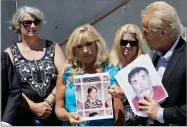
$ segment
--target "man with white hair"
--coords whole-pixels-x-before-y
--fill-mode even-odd
[[[162,82],[169,96],[164,102],[160,104],[149,96],[145,96],[144,99],[139,101],[139,110],[143,111],[148,114],[150,119],[149,123],[155,125],[186,125],[186,43],[181,36],[183,32],[182,25],[176,11],[174,7],[163,1],[158,1],[160,2],[155,2],[147,6],[142,13],[142,28],[144,37],[152,50],[157,50],[153,56],[153,61],[154,65],[162,80]]]

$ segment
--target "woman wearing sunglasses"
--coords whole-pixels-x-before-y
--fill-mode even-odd
[[[148,48],[146,44],[144,43],[141,32],[137,26],[133,24],[127,24],[123,26],[116,32],[112,49],[110,55],[110,64],[115,67],[120,69],[125,67],[126,66],[138,57],[139,55],[147,53],[146,51]],[[133,112],[126,98],[123,99],[125,110],[125,125],[134,125],[132,126],[141,125],[146,125],[144,118],[137,117]],[[123,92],[119,86],[117,85],[110,87],[109,92],[110,93],[114,96],[116,96],[120,98],[123,98],[124,96]]]
[[[19,34],[20,38],[19,42],[15,43],[5,50],[9,55],[13,64],[20,76],[22,83],[21,87],[22,93],[22,103],[21,103],[18,115],[14,121],[13,120],[13,125],[19,126],[23,125],[27,126],[38,125],[53,125],[55,126],[60,125],[60,121],[56,117],[54,111],[54,107],[56,92],[56,81],[58,73],[62,73],[62,70],[65,59],[64,55],[59,45],[51,41],[46,40],[38,38],[38,32],[40,28],[41,24],[44,20],[43,13],[39,9],[32,7],[24,6],[19,8],[13,16],[10,23],[11,24],[10,28],[15,32]]]

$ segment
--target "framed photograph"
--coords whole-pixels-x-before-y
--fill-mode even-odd
[[[130,64],[124,68],[119,71],[115,77],[126,96],[133,111],[136,115],[140,116],[147,117],[147,114],[143,113],[144,112],[139,111],[139,100],[144,99],[144,95],[148,95],[150,96],[158,102],[160,102],[160,103],[164,101],[164,99],[168,97],[168,94],[162,84],[161,79],[159,75],[156,71],[153,65],[151,60],[148,55],[141,55]],[[146,60],[146,65],[145,63]]]
[[[109,74],[110,73],[97,73],[95,74],[88,74],[76,76],[74,78],[75,85],[76,91],[75,96],[76,94],[76,100],[77,114],[84,120],[93,120],[102,119],[113,118],[113,108],[111,96],[108,92],[108,89],[110,85]]]

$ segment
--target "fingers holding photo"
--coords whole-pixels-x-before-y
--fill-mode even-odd
[[[144,112],[144,113],[148,114],[149,117],[156,120],[157,119],[157,115],[161,107],[158,102],[149,96],[146,96],[144,97],[145,99],[139,101],[139,110]]]
[[[124,93],[120,86],[118,85],[113,85],[109,87],[108,93],[115,97],[123,98],[124,97]]]
[[[78,115],[74,113],[70,113],[69,118],[69,123],[70,121],[71,125],[76,126],[74,125],[80,124],[86,121],[84,120],[82,120]]]

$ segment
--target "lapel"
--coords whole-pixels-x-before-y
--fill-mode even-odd
[[[182,54],[181,51],[183,51],[184,47],[185,42],[186,43],[180,36],[180,39],[177,45],[174,50],[172,55],[169,60],[164,74],[162,80],[162,82],[165,87],[166,88],[168,84],[167,83],[171,75],[171,74],[175,68]]]
[[[154,53],[153,58],[152,56],[152,61],[155,68],[156,68],[157,63],[160,57],[157,53]]]

